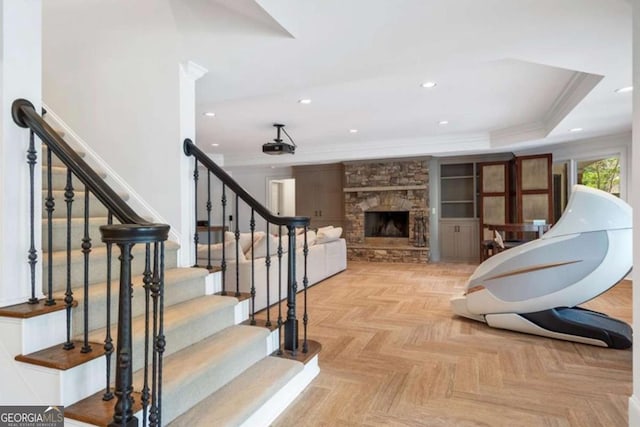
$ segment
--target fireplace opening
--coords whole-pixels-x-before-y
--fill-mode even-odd
[[[365,213],[365,237],[385,237],[396,238],[409,237],[409,211],[370,211]]]

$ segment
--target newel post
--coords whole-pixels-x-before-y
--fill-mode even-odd
[[[138,427],[138,419],[133,416],[133,389],[132,376],[133,368],[132,364],[133,356],[132,306],[131,300],[133,292],[131,278],[132,247],[137,244],[164,242],[168,236],[169,226],[157,224],[144,225],[124,224],[100,226],[102,241],[108,244],[116,244],[120,249],[120,278],[117,337],[116,368],[116,381],[114,393],[117,398],[114,410],[114,415],[109,427]],[[155,369],[161,370],[161,364]]]

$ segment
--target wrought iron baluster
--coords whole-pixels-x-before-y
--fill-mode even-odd
[[[141,394],[141,400],[143,408],[143,425],[147,426],[147,415],[150,398],[149,377],[148,379],[149,367],[149,345],[150,337],[149,326],[150,304],[150,295],[152,279],[150,245],[150,243],[146,243],[145,248],[145,267],[143,275],[143,285],[145,293],[145,328],[144,332],[145,336],[144,341],[144,363],[143,386]]]
[[[106,401],[113,399],[114,395],[111,389],[111,368],[112,356],[114,348],[111,330],[111,305],[112,283],[112,249],[113,244],[110,242],[106,242],[107,256],[107,264],[106,313],[106,334],[104,347],[106,362],[106,383],[105,392],[102,399]],[[107,224],[109,225],[113,225],[113,214],[109,210]]]
[[[288,244],[288,252],[287,305],[287,318],[285,324],[285,349],[291,351],[294,356],[296,355],[298,346],[298,322],[296,316],[296,300],[297,284],[296,277],[295,254],[295,243],[296,237],[294,225],[287,225],[289,239]]]
[[[226,286],[226,272],[227,268],[226,259],[226,207],[227,203],[226,192],[226,186],[223,182],[222,189],[221,203],[222,207],[222,252],[221,263],[222,277],[221,284],[222,288],[221,295],[225,296],[227,295]]]
[[[250,325],[256,325],[255,316],[255,297],[256,293],[255,286],[255,260],[254,245],[255,223],[255,217],[254,210],[252,207],[251,212],[250,222],[251,242],[251,285],[250,290],[251,300]],[[268,233],[265,237],[268,239]]]
[[[89,329],[89,255],[91,251],[91,239],[89,235],[89,197],[90,195],[89,188],[85,186],[84,211],[84,234],[81,247],[84,258],[83,303],[84,325],[84,334],[83,345],[81,349],[81,353],[87,353],[93,350],[92,349],[88,341]]]
[[[207,242],[208,246],[207,269],[212,269],[211,258],[211,212],[212,208],[211,197],[211,172],[207,170],[207,201],[206,205],[207,215]]]
[[[195,227],[193,241],[194,239],[195,256],[195,260],[194,267],[198,267],[198,247],[199,239],[197,227],[198,221],[198,182],[199,176],[198,165],[198,161],[196,158],[194,165],[194,170],[193,174],[194,182],[194,203]]]
[[[308,226],[304,226],[304,242],[303,249],[304,265],[303,286],[304,290],[303,295],[304,295],[303,318],[303,340],[302,353],[308,353],[307,331],[308,321],[307,302],[307,298],[308,278],[307,271],[308,251],[309,253],[308,244],[308,237],[307,239]]]
[[[159,408],[157,404],[158,400],[158,353],[155,347],[155,341],[158,334],[158,311],[160,288],[159,255],[158,243],[154,243],[153,258],[153,274],[151,288],[151,294],[153,305],[152,323],[154,344],[154,350],[152,353],[152,371],[151,406],[149,412],[149,425],[154,427],[159,425]]]
[[[240,298],[239,284],[240,278],[239,262],[239,240],[240,236],[239,223],[239,198],[238,194],[235,194],[235,244],[236,242],[235,249],[236,260],[235,264],[236,284],[236,289],[235,296]],[[224,246],[223,248],[223,254],[224,252]]]
[[[155,344],[155,348],[158,353],[158,401],[157,405],[158,409],[158,425],[162,425],[162,406],[161,402],[162,396],[162,373],[163,355],[166,345],[166,340],[164,334],[164,242],[160,242],[160,273],[159,306],[159,326],[158,335]]]
[[[282,240],[282,225],[279,225],[278,231],[279,239],[277,252],[278,260],[278,316],[277,321],[279,341],[278,355],[282,355],[284,353],[283,350],[282,327],[283,326],[282,307],[282,259],[283,255]]]
[[[270,268],[271,264],[270,247],[269,242],[270,244],[271,237],[269,234],[270,228],[270,224],[267,220],[266,227],[267,232],[266,239],[266,255],[265,259],[266,273],[266,300],[267,298],[266,307],[267,307],[266,314],[266,321],[265,326],[270,327],[272,326],[270,318]]]
[[[27,153],[27,162],[29,166],[30,182],[30,248],[28,252],[28,261],[30,268],[31,292],[31,296],[28,301],[29,304],[37,304],[39,301],[36,295],[36,276],[37,252],[35,248],[35,214],[34,210],[35,200],[35,185],[34,181],[35,165],[37,161],[37,153],[35,149],[35,140],[34,133],[31,129],[30,133],[29,146]]]
[[[53,213],[55,209],[55,200],[53,196],[52,173],[52,154],[51,150],[47,148],[47,185],[48,187],[45,205],[47,213],[47,230],[48,252],[48,274],[47,293],[45,305],[50,306],[55,304],[53,297],[53,231],[52,227]]]
[[[65,190],[66,216],[67,214],[66,223],[67,228],[66,231],[66,290],[65,294],[66,316],[66,341],[62,347],[66,350],[74,349],[75,345],[71,340],[71,313],[73,301],[73,294],[71,284],[71,242],[72,210],[74,195],[71,170],[67,169]],[[49,248],[50,252],[53,249]]]

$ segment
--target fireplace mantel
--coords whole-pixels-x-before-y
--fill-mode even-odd
[[[428,186],[424,185],[408,185],[406,186],[387,186],[365,187],[353,187],[343,188],[343,192],[369,192],[392,191],[398,191],[421,190],[426,190]]]

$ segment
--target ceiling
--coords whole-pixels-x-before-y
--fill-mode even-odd
[[[631,5],[625,0],[171,0],[170,5],[180,42],[181,56],[209,70],[197,83],[197,143],[207,152],[224,156],[225,165],[284,165],[370,158],[511,151],[536,145],[570,141],[624,132],[631,130],[631,93],[615,93],[616,89],[631,85]],[[261,153],[261,145],[275,138],[273,123],[283,123],[298,146],[295,155],[269,156]],[[434,88],[422,88],[422,82],[437,82]],[[299,99],[311,99],[309,104],[298,103]],[[215,112],[215,117],[204,116],[205,112]]]

